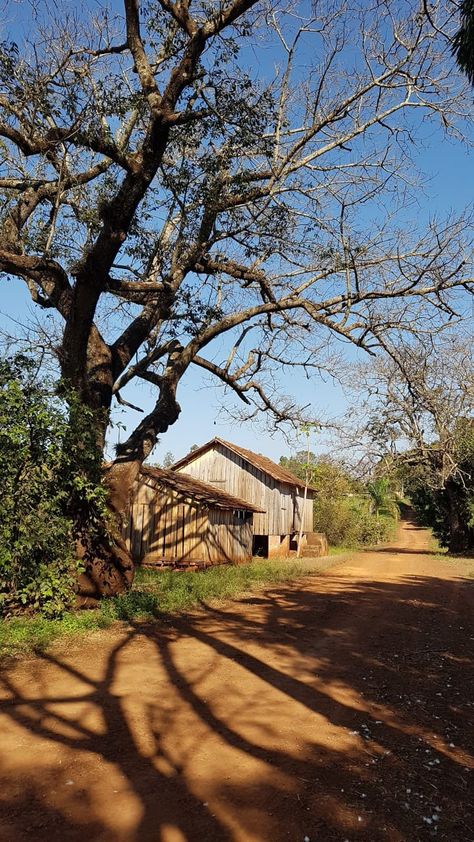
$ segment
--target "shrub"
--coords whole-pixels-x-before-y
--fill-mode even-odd
[[[365,546],[379,543],[389,539],[395,524],[395,519],[390,515],[376,516],[367,511],[367,501],[356,498],[333,498],[320,496],[314,501],[314,530],[325,532],[330,545],[352,547],[360,545]]]
[[[105,491],[93,475],[91,480],[80,467],[85,458],[96,459],[81,428],[71,424],[71,408],[78,403],[71,401],[67,411],[63,402],[43,383],[37,379],[35,363],[26,356],[19,355],[10,360],[0,360],[0,479],[2,487],[0,502],[0,615],[7,616],[26,610],[39,611],[47,617],[58,617],[73,601],[78,568],[75,551],[76,526],[74,512],[79,512],[91,531],[104,521]]]
[[[345,545],[349,546],[356,542],[355,533],[355,521],[354,514],[346,500],[334,498],[326,498],[320,497],[315,500],[314,507],[314,529],[325,533],[330,546]]]
[[[390,539],[394,530],[395,524],[394,518],[388,515],[376,517],[370,514],[366,513],[360,516],[357,526],[357,543],[367,546],[381,543]]]

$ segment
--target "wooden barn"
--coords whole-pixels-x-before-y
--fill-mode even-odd
[[[260,509],[256,506],[185,474],[143,466],[134,488],[125,536],[135,562],[154,567],[185,567],[198,568],[228,562],[239,562],[251,560],[253,541],[253,530],[252,517]]]
[[[304,498],[304,485],[301,480],[289,471],[265,457],[219,438],[215,438],[191,452],[172,466],[173,470],[180,473],[184,471],[189,475],[216,488],[238,497],[258,507],[253,519],[253,554],[269,557],[288,554],[291,549],[295,549],[302,519],[304,537],[313,532],[313,509],[314,489],[308,489],[306,502]]]

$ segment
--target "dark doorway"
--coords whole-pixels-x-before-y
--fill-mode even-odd
[[[265,558],[268,558],[268,536],[264,535],[254,535],[253,540],[253,549],[252,551],[254,556]]]

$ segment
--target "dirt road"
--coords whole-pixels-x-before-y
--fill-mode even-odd
[[[0,838],[2,842],[88,840],[108,842],[332,842],[415,842],[419,840],[474,841],[474,583],[465,562],[447,564],[430,554],[427,533],[406,522],[394,547],[355,556],[328,572],[180,619],[98,634],[69,648],[3,668],[0,695]]]

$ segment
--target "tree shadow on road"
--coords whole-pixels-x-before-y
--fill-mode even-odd
[[[474,777],[473,742],[473,586],[470,580],[414,576],[399,582],[352,582],[332,576],[297,586],[274,587],[255,596],[186,616],[131,625],[112,646],[107,636],[77,655],[42,654],[32,665],[28,682],[22,667],[8,669],[2,678],[5,699],[0,705],[3,725],[29,747],[62,760],[63,771],[23,759],[20,772],[4,762],[0,778],[7,839],[31,838],[31,811],[25,810],[25,798],[34,802],[35,840],[49,839],[160,840],[167,842],[227,840],[355,840],[472,840],[474,835],[471,774]]]

